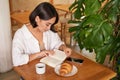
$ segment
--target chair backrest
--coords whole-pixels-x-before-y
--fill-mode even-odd
[[[50,0],[48,1],[52,4],[54,4],[54,0]]]
[[[63,0],[65,1],[59,0],[54,0],[53,3],[54,4],[69,4],[69,0]]]

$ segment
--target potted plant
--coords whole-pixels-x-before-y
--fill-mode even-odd
[[[74,26],[69,29],[69,32],[73,32],[73,36],[76,41],[78,42],[80,49],[86,48],[87,49],[90,51],[94,50],[94,51],[96,54],[96,61],[100,63],[103,63],[105,59],[108,54],[110,55],[110,61],[113,60],[115,60],[116,56],[120,53],[120,1],[118,0],[75,0],[69,8],[73,13],[74,19],[69,21],[69,23],[77,24],[77,26]],[[116,69],[118,69],[120,73],[120,67],[119,67]],[[119,61],[119,66],[120,66],[120,62]]]

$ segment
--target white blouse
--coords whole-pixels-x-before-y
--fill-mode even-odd
[[[29,54],[33,54],[37,52],[40,52],[40,48],[38,40],[36,39],[28,29],[26,25],[22,25],[24,26],[22,27],[16,31],[16,32],[13,39],[12,51],[13,65],[15,66],[24,65],[22,64],[27,64],[29,61]],[[45,47],[46,50],[50,50],[57,49],[61,46],[60,45],[64,44],[64,42],[62,42],[58,34],[53,32],[50,30],[43,33],[43,40]]]

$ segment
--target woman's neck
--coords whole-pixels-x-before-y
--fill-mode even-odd
[[[29,22],[27,25],[26,23],[27,28],[31,31],[29,32],[35,32],[44,33],[40,31],[38,27],[34,28],[33,27]]]
[[[38,41],[41,48],[41,49],[45,49],[43,39],[43,32],[40,31],[39,28],[35,27],[37,28],[33,28],[31,24],[28,24],[26,25],[29,30],[32,34]]]

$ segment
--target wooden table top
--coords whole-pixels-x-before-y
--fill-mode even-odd
[[[32,61],[29,63],[22,66],[16,67],[14,67],[14,70],[21,76],[26,80],[108,80],[116,76],[116,73],[110,69],[102,65],[92,61],[77,53],[73,51],[71,57],[79,58],[84,60],[82,64],[77,63],[73,62],[70,62],[77,67],[78,71],[75,75],[68,77],[62,77],[56,74],[54,70],[55,69],[49,66],[46,66],[46,70],[45,74],[37,74],[35,71],[35,66],[39,61],[41,59],[37,59],[33,61]]]

